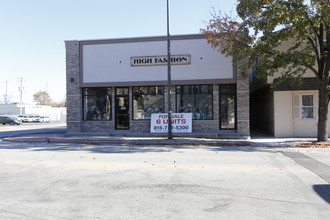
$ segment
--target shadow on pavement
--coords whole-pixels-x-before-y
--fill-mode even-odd
[[[313,188],[316,193],[324,200],[328,203],[330,204],[330,186],[329,184],[325,184],[323,185],[314,185]]]
[[[270,149],[258,147],[244,146],[216,146],[194,145],[159,145],[155,144],[149,145],[136,145],[128,143],[105,145],[99,145],[94,143],[86,144],[62,143],[34,143],[4,142],[0,142],[0,149],[22,149],[34,151],[63,151],[61,152],[70,151],[87,151],[95,153],[107,153],[111,154],[122,153],[127,153],[132,154],[132,153],[165,152],[169,152],[182,149],[200,149],[212,151],[216,152],[221,151],[230,151],[253,152],[267,152],[272,150]]]

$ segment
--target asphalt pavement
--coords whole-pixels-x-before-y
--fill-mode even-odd
[[[0,219],[44,220],[89,219],[212,219],[320,219],[327,219],[330,214],[329,183],[317,174],[294,160],[283,152],[302,153],[308,156],[315,155],[329,159],[330,149],[310,149],[303,152],[295,148],[281,147],[222,146],[142,145],[101,145],[66,143],[22,142],[2,141],[0,145],[0,198]],[[305,156],[303,164],[309,163]]]
[[[66,133],[66,123],[62,122],[53,122],[49,123],[23,123],[20,125],[0,125],[0,140],[9,137],[22,136],[22,137],[30,135],[48,134],[62,134]]]
[[[0,143],[0,174],[1,178],[0,185],[0,219],[7,219],[162,219],[326,219],[330,214],[330,148],[298,147],[303,143],[312,143],[316,139],[270,138],[263,137],[248,139],[215,139],[174,137],[171,141],[164,137],[137,137],[100,135],[100,134],[71,135],[53,128],[47,129],[38,134],[39,128],[34,127],[38,130],[18,134],[3,138]]]

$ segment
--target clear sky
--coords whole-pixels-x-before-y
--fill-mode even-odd
[[[3,103],[7,84],[7,97],[10,102],[19,102],[20,98],[19,86],[21,77],[23,81],[23,103],[33,104],[33,94],[40,90],[47,91],[52,99],[58,102],[65,100],[66,87],[65,76],[65,49],[64,40],[108,39],[117,38],[166,35],[166,0],[0,0],[0,103]],[[200,28],[205,27],[205,23],[211,16],[212,6],[218,11],[235,12],[236,0],[170,0],[170,35],[190,34],[199,33]]]

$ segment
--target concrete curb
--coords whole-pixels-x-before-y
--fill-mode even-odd
[[[199,138],[189,139],[175,138],[171,140],[165,139],[143,139],[139,140],[133,139],[110,138],[98,138],[66,137],[58,138],[60,137],[35,137],[27,136],[25,137],[14,137],[4,138],[3,141],[8,142],[36,143],[46,143],[50,144],[52,143],[56,144],[63,143],[99,145],[134,145],[138,146],[147,145],[162,145],[201,146],[231,146],[254,147],[294,147],[297,142],[260,142],[256,142],[252,140],[234,140],[226,139],[228,140],[220,139],[203,139]]]

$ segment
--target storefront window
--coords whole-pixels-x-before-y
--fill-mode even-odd
[[[236,86],[234,85],[220,85],[220,91],[219,89],[220,95],[220,129],[235,129],[236,127]]]
[[[193,119],[209,120],[213,120],[213,89],[212,85],[187,85],[183,86],[176,86],[176,96],[177,96],[176,100],[177,112],[184,113],[193,113]]]
[[[145,87],[133,87],[133,118],[134,120],[145,119],[151,119],[151,114],[154,113],[163,113],[164,111],[164,87],[162,86],[149,86]]]
[[[120,87],[118,88],[116,88],[116,95],[128,95],[129,94],[129,90],[128,87],[121,87],[123,88]]]
[[[87,88],[83,89],[83,119],[86,120],[111,120],[112,118],[111,109],[111,99],[112,89],[110,88]]]

